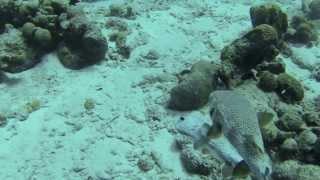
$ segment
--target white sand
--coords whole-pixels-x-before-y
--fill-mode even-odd
[[[250,3],[244,1],[212,0],[195,1],[191,0],[171,1],[163,1],[161,6],[153,1],[138,0],[133,3],[140,12],[136,19],[127,21],[132,32],[127,42],[135,48],[130,59],[120,62],[105,61],[91,67],[76,71],[66,69],[59,63],[54,53],[44,57],[42,62],[34,68],[24,72],[9,76],[19,79],[17,83],[9,85],[5,84],[0,84],[0,111],[10,116],[8,125],[0,129],[0,179],[6,180],[35,179],[39,180],[84,179],[140,179],[201,179],[199,177],[188,174],[184,171],[179,160],[179,153],[173,149],[174,135],[174,125],[180,114],[165,110],[165,105],[168,98],[168,92],[177,83],[174,74],[188,67],[199,59],[218,60],[221,48],[251,28],[249,13]],[[319,93],[320,84],[308,79],[311,72],[304,70],[287,60],[288,72],[296,75],[311,91],[307,93],[307,99]],[[103,1],[93,4],[86,4],[89,15],[100,24],[105,34],[104,23],[107,18],[93,10],[106,9],[112,1]],[[151,161],[155,164],[153,169],[147,172],[143,172],[138,168],[137,163],[142,154],[153,155]],[[41,101],[41,108],[20,121],[24,105],[35,99]],[[160,55],[159,60],[149,60],[142,57],[150,50],[156,50]],[[86,112],[83,105],[86,99],[93,99],[96,104],[92,111]],[[289,9],[298,9],[299,0],[282,2],[290,5]],[[310,56],[315,50],[305,48],[298,53]],[[194,16],[200,12],[204,12],[203,16]],[[313,61],[320,61],[318,55]]]

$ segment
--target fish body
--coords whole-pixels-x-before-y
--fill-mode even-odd
[[[272,169],[271,161],[268,155],[265,151],[259,124],[258,118],[254,108],[246,97],[237,93],[233,91],[225,90],[221,90],[211,93],[209,101],[210,115],[213,123],[212,127],[212,131],[207,135],[214,137],[218,134],[223,133],[223,134],[237,150],[247,164],[254,177],[259,180],[268,179],[271,173]]]

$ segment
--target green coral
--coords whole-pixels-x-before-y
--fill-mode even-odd
[[[278,85],[277,80],[275,75],[268,71],[263,71],[262,73],[261,71],[260,78],[258,84],[259,87],[263,90],[267,92],[269,92],[274,91],[277,87]]]
[[[286,13],[284,13],[278,5],[269,3],[257,6],[251,7],[250,10],[251,22],[254,27],[263,24],[267,24],[272,26],[276,29],[279,34],[280,35],[286,32],[288,27],[288,19]]]
[[[310,3],[309,7],[310,9],[310,13],[309,13],[311,18],[316,19],[320,19],[320,0],[314,0]]]
[[[262,25],[257,26],[246,34],[244,37],[248,39],[251,42],[253,42],[260,46],[275,45],[278,41],[278,35],[276,29],[275,29],[271,26],[266,24],[262,24]]]
[[[279,96],[283,98],[286,102],[291,102],[289,103],[300,101],[304,98],[304,90],[302,84],[296,79],[290,75],[286,73],[282,73],[277,77],[278,85],[277,92]]]
[[[22,32],[24,37],[27,39],[31,39],[33,38],[33,34],[35,30],[36,26],[32,23],[30,22],[28,22],[24,24],[22,28]]]
[[[295,16],[292,18],[291,25],[294,30],[293,33],[292,33],[288,35],[287,36],[288,39],[293,41],[295,42],[302,43],[306,44],[311,42],[312,41],[317,41],[318,37],[317,32],[313,24],[305,18],[300,16]]]
[[[224,47],[221,53],[221,61],[235,64],[237,67],[246,71],[256,67],[256,66],[264,61],[269,61],[267,62],[273,61],[276,56],[277,56],[279,52],[276,47],[278,43],[278,35],[276,30],[272,26],[265,24],[263,24],[256,27],[240,38],[235,40],[231,44]]]
[[[28,22],[23,25],[21,30],[23,35],[27,40],[29,44],[34,46],[34,48],[41,49],[45,49],[52,46],[54,42],[52,34],[49,30],[44,28],[38,27],[32,23],[30,22]]]
[[[300,150],[305,151],[305,152],[308,151],[312,150],[313,146],[316,143],[317,139],[317,135],[315,134],[310,130],[305,130],[301,132],[298,137],[298,143]]]
[[[288,111],[284,113],[276,123],[277,126],[282,130],[287,131],[291,131],[298,132],[306,128],[307,127],[305,123],[302,119],[300,114],[297,112],[293,110],[288,110]]]
[[[42,47],[47,47],[45,46],[49,47],[52,43],[52,36],[50,31],[46,29],[42,28],[37,28],[34,33],[34,41]]]

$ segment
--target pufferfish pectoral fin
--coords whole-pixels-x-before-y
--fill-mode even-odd
[[[207,135],[208,138],[211,139],[215,139],[221,137],[222,133],[223,134],[222,130],[222,126],[219,122],[215,122],[209,129]]]
[[[211,139],[219,138],[223,133],[222,130],[222,125],[220,121],[218,120],[223,119],[223,117],[219,111],[218,111],[213,108],[210,111],[210,115],[213,123],[209,129],[207,135],[208,138]]]
[[[257,117],[258,119],[260,128],[262,128],[266,126],[271,122],[272,122],[273,118],[274,118],[274,114],[273,114],[269,112],[263,111],[265,112],[259,112],[257,113]]]

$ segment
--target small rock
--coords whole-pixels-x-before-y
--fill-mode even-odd
[[[297,156],[297,154],[299,150],[298,144],[295,139],[291,138],[288,138],[281,144],[280,149],[280,153],[279,158],[282,160],[286,160],[290,159],[298,157]]]
[[[298,145],[296,141],[292,138],[289,138],[285,140],[281,146],[281,149],[285,151],[286,152],[297,152],[298,150]]]
[[[276,124],[281,130],[288,131],[294,131],[298,132],[306,128],[306,125],[302,119],[300,114],[294,111],[288,111],[280,117],[279,122],[278,120]]]
[[[92,99],[86,99],[84,103],[84,108],[88,111],[89,111],[95,108],[95,101]]]
[[[149,50],[151,51],[147,51],[149,52],[145,55],[143,57],[150,60],[155,60],[159,59],[160,55],[156,50]]]
[[[138,166],[142,171],[146,172],[152,170],[154,166],[154,162],[153,162],[152,158],[146,155],[143,155],[138,161]]]
[[[306,112],[305,115],[304,113],[302,118],[307,125],[310,126],[320,126],[320,118],[318,113],[314,112]]]
[[[199,153],[201,152],[194,151],[192,147],[188,147],[188,148],[183,149],[181,153],[181,158],[183,165],[188,172],[190,173],[202,175],[210,175],[214,170],[217,165],[218,165],[217,161],[214,160],[209,158],[208,155],[203,155]]]
[[[271,72],[265,71],[263,71],[260,75],[260,80],[259,78],[258,86],[263,90],[267,92],[269,92],[274,91],[277,87],[277,81],[275,75],[274,76]]]
[[[7,117],[5,115],[1,114],[0,115],[0,127],[2,127],[6,125],[7,123]]]
[[[304,151],[308,151],[312,150],[313,146],[316,142],[317,140],[317,136],[310,130],[305,130],[299,134],[298,139],[298,144],[300,149]]]

